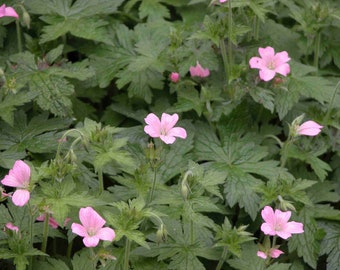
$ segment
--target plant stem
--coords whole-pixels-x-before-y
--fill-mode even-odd
[[[98,175],[99,185],[99,194],[102,194],[103,190],[104,192],[104,188],[103,175],[102,168],[98,168],[97,175]]]
[[[226,246],[225,248],[224,246],[223,251],[221,257],[217,266],[215,270],[221,270],[222,267],[227,256],[228,251]]]
[[[28,201],[28,206],[30,215],[29,226],[29,234],[30,244],[33,249],[33,221],[34,223],[33,217],[33,213],[32,208],[29,202]],[[32,268],[33,266],[33,256],[30,256],[28,269],[30,270],[34,269]]]
[[[16,26],[17,40],[18,52],[21,53],[22,53],[22,41],[21,28],[19,20],[16,20]]]
[[[224,41],[225,40],[221,38],[219,43],[222,56],[223,63],[225,72],[226,79],[226,83],[228,87],[229,78],[229,74],[230,72],[229,70],[229,66],[227,52],[226,47]]]
[[[123,270],[129,270],[129,261],[130,251],[131,243],[129,239],[127,238],[126,237],[125,245],[124,262]]]
[[[41,249],[42,252],[46,253],[47,244],[48,238],[49,224],[49,220],[50,216],[48,212],[47,214],[46,212],[45,217],[43,231],[43,239]],[[44,256],[43,257],[44,259]]]
[[[232,12],[232,8],[231,4],[232,0],[229,0],[228,3],[228,48],[229,72],[229,83],[230,81],[231,73],[233,65],[233,61],[232,46],[232,39],[233,27]]]
[[[154,171],[153,177],[153,181],[151,190],[149,199],[149,203],[153,200],[153,196],[154,194],[155,188],[157,177],[157,170],[154,166],[153,169],[153,173]]]
[[[280,167],[284,167],[286,165],[288,152],[288,148],[291,143],[291,141],[289,137],[288,140],[284,143],[283,144],[281,150],[281,154]]]
[[[321,33],[319,30],[316,35],[314,47],[314,66],[318,71],[319,61],[319,55],[320,47],[321,37]]]
[[[73,240],[69,243],[68,243],[66,255],[69,260],[71,257],[72,250],[73,246]]]
[[[331,99],[327,109],[327,112],[323,120],[324,124],[327,124],[330,116],[331,110],[332,110],[335,98],[335,97],[337,93],[340,88],[340,81],[339,81],[336,86]]]
[[[253,30],[254,36],[254,40],[256,40],[256,42],[259,38],[259,25],[260,27],[259,19],[256,15],[254,18],[254,26]]]

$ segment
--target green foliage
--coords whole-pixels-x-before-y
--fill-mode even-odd
[[[12,168],[16,160],[23,160],[30,168],[29,184],[16,179],[14,187],[2,185],[0,189],[0,269],[82,269],[129,270],[169,269],[180,270],[229,269],[270,270],[339,269],[339,210],[340,112],[340,56],[339,47],[340,9],[336,0],[286,0],[230,0],[222,3],[217,0],[8,0],[5,5],[15,9],[20,18],[0,17],[0,181],[8,174],[10,180],[21,175]],[[302,222],[304,231],[285,240],[267,235],[263,237],[261,211],[266,206],[291,212],[290,221]],[[104,240],[106,229],[100,230],[98,246],[87,248],[81,238],[98,234],[94,223],[79,236],[74,233],[74,222],[88,227],[79,209],[92,206],[105,221],[101,226],[113,228],[116,235],[112,242]],[[250,67],[250,58],[261,56],[259,48],[273,47],[275,53],[288,52],[290,70],[286,76],[282,75],[277,59],[264,63],[268,69],[279,71],[272,80],[264,81],[262,71]],[[155,130],[150,134],[145,132],[145,119],[149,112],[161,117],[162,113],[178,114],[179,121],[175,123],[150,123]],[[299,125],[310,119],[323,126],[319,135],[308,136],[300,134]],[[177,135],[178,127],[185,128],[187,135],[168,145],[162,141],[163,135]],[[270,248],[278,248],[284,252],[277,258],[261,259],[256,253],[261,250],[271,257]],[[192,70],[198,63],[210,72],[208,77],[191,76]],[[30,193],[29,203],[21,207],[15,206],[17,196],[23,195],[25,189]],[[47,214],[51,223],[35,221],[37,217]],[[179,78],[176,82],[170,75],[178,72]]]

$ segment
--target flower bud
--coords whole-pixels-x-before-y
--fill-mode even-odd
[[[167,233],[168,235],[166,228],[165,230],[165,226],[162,222],[160,226],[160,227],[157,231],[156,236],[156,240],[158,244],[162,242],[166,242],[167,240]]]

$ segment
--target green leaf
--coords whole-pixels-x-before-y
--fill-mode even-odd
[[[337,223],[333,223],[319,222],[320,226],[325,230],[326,234],[321,243],[320,249],[321,253],[320,255],[327,255],[327,269],[339,269],[340,267],[340,225]]]
[[[61,260],[56,259],[52,258],[47,258],[43,261],[39,260],[34,264],[34,268],[37,269],[41,269],[58,270],[69,270],[69,267]],[[85,268],[83,269],[85,270]]]
[[[253,100],[256,102],[263,105],[263,107],[267,109],[272,113],[273,113],[274,109],[274,101],[273,92],[270,91],[266,89],[258,87],[254,88],[249,91],[250,96],[254,99]]]
[[[289,252],[297,251],[297,254],[302,257],[307,264],[314,269],[316,269],[318,257],[320,250],[320,241],[323,236],[322,230],[319,229],[315,220],[313,216],[313,209],[309,209],[308,207],[304,207],[299,214],[299,220],[295,220],[303,223],[304,227],[304,233],[295,235],[291,236],[293,237],[288,241]]]
[[[139,17],[142,19],[147,17],[149,22],[150,21],[157,21],[164,18],[170,18],[170,13],[166,6],[165,6],[160,3],[164,2],[167,3],[163,0],[142,0],[139,9]]]

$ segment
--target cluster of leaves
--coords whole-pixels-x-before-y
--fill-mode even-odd
[[[8,0],[5,4],[16,9],[20,19],[0,18],[0,156],[1,176],[5,175],[17,159],[26,160],[32,169],[30,204],[22,208],[13,205],[10,198],[0,198],[0,229],[9,221],[19,227],[20,233],[0,230],[0,268],[63,270],[192,269],[257,269],[293,270],[325,268],[339,269],[340,185],[340,135],[340,52],[339,48],[340,8],[336,0],[321,1],[317,0],[230,0],[221,4],[218,0]],[[256,255],[261,222],[260,211],[266,204],[294,210],[293,219],[304,224],[304,233],[293,237],[281,247],[286,253],[269,266]],[[79,207],[94,207],[116,232],[114,243],[104,243],[93,249],[86,248],[70,230],[71,222],[78,222]],[[279,76],[269,82],[260,81],[256,70],[249,69],[249,58],[258,54],[257,48],[267,46],[289,53],[291,73],[286,77]],[[158,115],[164,112],[180,114],[179,126],[185,127],[188,135],[185,140],[178,139],[173,145],[165,145],[157,138],[151,141],[143,131],[144,118],[150,111]],[[302,114],[324,126],[321,134],[313,138],[300,137],[284,150],[281,145],[289,135],[289,123]],[[198,62],[210,71],[210,77],[193,79],[187,71]],[[56,229],[47,229],[48,225],[34,220],[47,212],[61,225]],[[179,72],[180,80],[176,83],[169,81],[170,72]],[[283,154],[287,161],[282,163]]]

